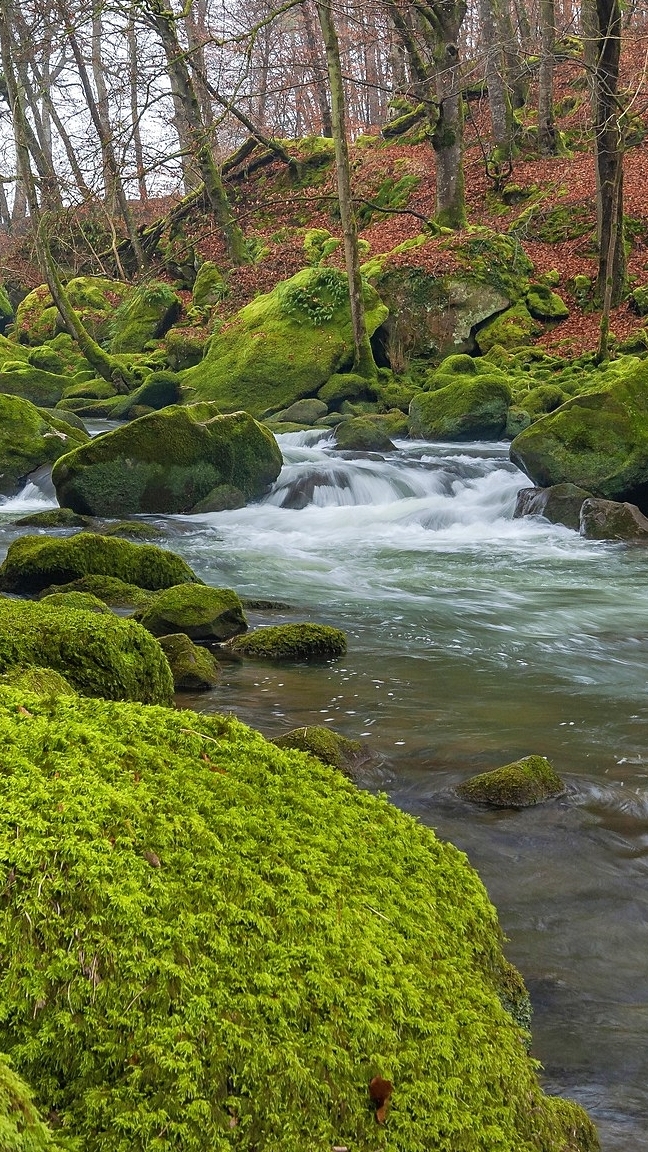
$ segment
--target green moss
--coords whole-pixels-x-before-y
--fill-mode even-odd
[[[214,641],[221,642],[247,630],[247,626],[240,599],[234,591],[193,584],[179,584],[158,594],[138,616],[143,626],[155,636],[181,632],[198,642]]]
[[[34,367],[56,375],[65,375],[68,369],[68,365],[65,359],[55,350],[47,346],[42,346],[33,349],[29,352],[28,361]]]
[[[426,128],[426,106],[422,103],[415,105],[408,101],[403,102],[398,108],[394,108],[394,103],[392,100],[392,109],[401,113],[393,117],[382,127],[382,135],[387,139],[411,134],[413,129],[419,128],[419,138],[423,138]]]
[[[629,294],[628,301],[631,308],[637,315],[642,316],[648,315],[648,286],[638,286]]]
[[[323,763],[331,766],[348,775],[354,767],[368,758],[367,748],[361,742],[348,739],[329,728],[321,726],[307,726],[285,733],[272,742],[279,748],[299,750],[315,757]]]
[[[86,398],[97,400],[114,398],[117,394],[115,387],[110,382],[103,380],[96,379],[88,381],[82,381],[67,385],[64,390],[64,396],[57,399]]]
[[[42,465],[51,463],[77,445],[89,439],[88,435],[51,417],[46,417],[30,402],[19,397],[0,394],[0,492],[5,495],[12,495],[20,488],[28,475]]]
[[[173,370],[178,372],[196,365],[201,362],[210,338],[210,333],[204,329],[193,327],[174,327],[167,332],[164,338],[164,348],[169,364]]]
[[[358,417],[342,423],[337,426],[335,432],[335,445],[340,450],[346,450],[366,452],[388,452],[394,450],[394,446],[387,431],[379,424],[365,417]]]
[[[479,331],[476,337],[478,346],[482,353],[486,353],[495,345],[508,349],[512,349],[527,345],[532,338],[543,331],[542,327],[532,316],[525,304],[519,303],[488,322]]]
[[[528,240],[534,240],[549,244],[557,244],[578,238],[592,232],[596,226],[592,206],[589,201],[587,204],[567,204],[549,207],[537,203],[528,209],[511,225],[510,232]]]
[[[137,288],[127,297],[113,315],[110,326],[111,343],[110,348],[112,353],[141,352],[149,341],[163,336],[179,316],[181,309],[181,300],[167,283],[153,281]]]
[[[333,237],[329,231],[325,229],[318,228],[309,230],[305,233],[303,245],[306,261],[310,266],[318,266],[324,263],[331,254],[340,247],[342,240],[338,237]]]
[[[10,1066],[5,1056],[0,1053],[0,1146],[4,1152],[55,1152],[60,1146],[40,1118],[32,1100],[32,1093]]]
[[[38,406],[54,407],[62,397],[64,391],[70,382],[68,377],[47,372],[28,364],[6,361],[0,372],[0,391],[7,395],[16,395],[33,403]]]
[[[139,513],[187,513],[219,486],[226,484],[237,487],[248,501],[262,496],[278,476],[282,466],[282,454],[272,434],[244,411],[221,416],[216,405],[205,403],[188,406],[169,406],[94,439],[83,452],[69,453],[52,474],[59,502],[82,513],[119,518]]]
[[[353,342],[346,276],[331,268],[306,268],[289,280],[278,285],[271,293],[257,297],[212,337],[207,354],[201,363],[181,375],[188,395],[217,402],[223,412],[244,409],[257,417],[267,411],[284,409],[297,400],[314,395],[330,376],[353,360]],[[375,291],[367,285],[364,289],[367,331],[371,335],[388,314]]]
[[[543,384],[529,391],[523,399],[524,409],[532,416],[544,415],[555,410],[563,404],[568,398],[564,391],[556,384]]]
[[[216,686],[220,672],[219,665],[213,655],[205,649],[197,646],[183,632],[159,637],[159,642],[170,666],[173,678],[175,692],[198,692],[210,690]]]
[[[139,624],[119,618],[113,614],[101,615],[95,612],[5,599],[0,601],[0,672],[31,665],[50,668],[62,674],[77,691],[85,695],[116,699],[137,700],[147,703],[168,703],[171,697],[172,679],[168,665],[157,643]]]
[[[132,415],[134,407],[143,406],[155,410],[160,410],[168,406],[177,404],[181,399],[180,378],[174,372],[168,371],[152,372],[145,382],[129,395],[119,397],[112,407],[112,418],[117,419],[125,419]]]
[[[78,515],[68,508],[57,508],[29,514],[16,521],[17,526],[36,527],[44,529],[59,528],[88,527],[92,522],[90,518]]]
[[[549,285],[536,283],[532,285],[526,296],[526,305],[532,317],[544,321],[559,321],[565,319],[569,316],[569,310],[561,297],[556,293],[552,291]]]
[[[111,611],[104,602],[90,593],[78,591],[52,593],[40,597],[39,603],[51,607],[63,607],[71,610],[96,612],[108,615]]]
[[[199,269],[193,287],[192,298],[194,307],[201,309],[210,309],[218,305],[227,294],[227,284],[216,264],[211,261],[205,261]]]
[[[86,328],[95,340],[102,341],[107,337],[115,309],[131,290],[128,284],[103,278],[81,276],[70,280],[65,287],[72,306],[81,318]],[[16,313],[15,336],[22,344],[39,345],[53,339],[63,326],[47,285],[41,285],[30,293],[19,305]]]
[[[56,1112],[62,1131],[89,1152],[131,1152],[161,1144],[188,1152],[254,1149],[258,1152],[328,1152],[336,1145],[359,1152],[488,1149],[492,1152],[585,1152],[596,1147],[594,1132],[582,1109],[543,1096],[519,1028],[500,1001],[502,975],[501,934],[486,892],[463,854],[384,800],[359,791],[338,772],[303,754],[278,749],[234,720],[88,700],[26,698],[5,689],[0,698],[0,737],[7,754],[0,780],[0,851],[7,941],[0,966],[0,1042],[10,1045],[15,1066],[33,1085],[38,1099]],[[394,1089],[385,1127],[377,1126],[367,1087],[376,1074],[393,1081]]]
[[[400,177],[390,177],[384,180],[375,192],[368,196],[369,204],[361,204],[358,210],[358,223],[363,227],[369,224],[376,214],[380,219],[382,214],[376,213],[376,209],[384,208],[392,211],[406,207],[414,191],[420,186],[421,179],[418,175],[407,174]]]
[[[520,808],[534,805],[552,797],[562,794],[565,790],[565,785],[546,758],[538,755],[531,755],[495,770],[477,775],[462,783],[457,789],[459,795],[470,801],[495,807]]]
[[[76,695],[76,691],[62,674],[50,668],[35,666],[24,667],[14,666],[0,677],[2,685],[9,686],[21,691],[47,696]]]
[[[167,534],[164,528],[152,524],[135,521],[120,521],[115,524],[111,524],[100,529],[101,534],[110,537],[114,536],[138,542],[144,542],[165,539]]]
[[[57,593],[82,593],[92,595],[111,607],[136,609],[144,607],[149,604],[154,593],[147,591],[135,585],[126,583],[118,578],[91,574],[63,584],[53,584],[44,589],[41,596]]]
[[[377,395],[375,381],[370,381],[356,373],[334,373],[318,391],[318,398],[325,403],[332,409],[339,409],[340,405],[345,401],[355,402],[365,400],[375,400]]]
[[[434,391],[417,394],[411,401],[408,425],[412,437],[457,441],[475,439],[499,439],[504,431],[511,398],[510,388],[499,375],[459,376],[453,383]]]
[[[295,661],[299,662],[324,661],[341,658],[346,653],[347,643],[345,633],[335,628],[322,625],[306,623],[295,623],[260,628],[245,636],[236,638],[231,645],[233,650],[251,658]]]
[[[59,539],[30,535],[17,539],[11,544],[4,562],[0,568],[0,587],[7,591],[23,593],[37,592],[53,584],[65,584],[88,575],[112,576],[145,589],[155,590],[186,582],[199,582],[185,561],[173,553],[148,544],[137,544],[96,534],[83,532],[71,538]]]

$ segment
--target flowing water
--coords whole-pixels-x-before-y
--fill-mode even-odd
[[[280,437],[286,466],[269,497],[238,512],[170,519],[170,542],[208,583],[236,588],[243,597],[279,600],[291,606],[248,614],[253,625],[307,619],[338,625],[349,634],[349,654],[342,662],[315,668],[229,663],[215,692],[183,701],[201,710],[228,710],[272,736],[300,724],[324,723],[370,744],[381,759],[360,783],[389,792],[392,800],[465,850],[489,889],[509,940],[506,952],[524,973],[534,1004],[534,1054],[543,1062],[547,1089],[580,1100],[599,1123],[604,1152],[642,1152],[648,1145],[648,551],[581,540],[575,532],[536,519],[512,520],[515,495],[527,479],[508,462],[508,445],[448,445],[406,441],[386,456],[336,454],[327,440],[311,433]],[[547,755],[569,786],[565,797],[534,809],[494,812],[460,803],[452,786],[477,771],[499,766],[529,752]],[[53,499],[36,487],[20,494],[21,507],[46,507]],[[18,505],[12,500],[0,508],[6,544],[19,531],[8,524]]]

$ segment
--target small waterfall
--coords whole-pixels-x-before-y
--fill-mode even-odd
[[[42,511],[58,506],[54,486],[51,479],[51,468],[44,466],[33,473],[21,491],[12,497],[0,497],[0,514],[17,514]]]

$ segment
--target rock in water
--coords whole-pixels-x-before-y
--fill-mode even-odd
[[[43,465],[53,463],[57,458],[89,440],[88,434],[71,426],[51,415],[45,415],[26,399],[0,394],[0,494],[8,496],[14,495],[22,486],[29,475]],[[0,373],[0,389],[2,384]]]
[[[352,775],[353,769],[370,758],[370,752],[367,746],[358,741],[348,739],[328,727],[314,725],[291,730],[272,741],[280,748],[296,749],[310,754],[324,763],[336,768],[348,775]]]
[[[176,514],[189,512],[218,487],[225,485],[237,488],[246,500],[256,499],[263,495],[278,476],[282,466],[281,452],[272,434],[244,411],[221,416],[216,405],[207,403],[188,406],[172,405],[96,438],[84,447],[84,451],[69,453],[52,474],[59,502],[82,514],[118,517],[140,513]]]
[[[252,658],[301,662],[316,662],[338,659],[345,655],[347,646],[345,633],[329,626],[307,623],[296,623],[259,628],[245,637],[238,637],[231,644],[232,649],[241,654]]]
[[[514,518],[521,518],[525,516],[541,516],[552,523],[561,524],[571,529],[579,530],[581,509],[584,501],[592,494],[575,485],[567,483],[552,486],[548,488],[525,488],[518,492]]]
[[[175,690],[179,692],[199,692],[208,691],[216,686],[220,671],[218,663],[212,654],[205,649],[197,646],[182,632],[159,637],[158,641],[166,657],[172,672]]]
[[[159,593],[137,617],[145,628],[156,636],[182,632],[195,642],[223,642],[247,630],[247,624],[240,599],[234,591],[227,589],[217,589],[194,583],[177,585]]]
[[[565,785],[546,758],[536,755],[531,755],[495,770],[479,774],[457,786],[457,793],[463,798],[477,803],[499,808],[521,808],[531,806],[564,793]]]
[[[411,402],[409,412],[409,430],[412,437],[458,441],[477,439],[500,439],[506,427],[508,409],[511,401],[511,391],[504,379],[494,375],[466,375],[436,390],[415,395]]]
[[[580,516],[580,534],[588,539],[648,542],[648,519],[640,511],[636,505],[592,498],[585,501],[582,506]]]

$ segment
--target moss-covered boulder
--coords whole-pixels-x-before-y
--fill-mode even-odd
[[[32,602],[0,599],[0,672],[31,665],[50,668],[62,674],[79,693],[108,699],[137,700],[146,703],[169,703],[173,688],[172,677],[166,660],[157,642],[136,622],[122,619],[111,613],[107,615]]]
[[[233,485],[225,484],[217,486],[193,506],[190,511],[192,515],[206,514],[239,509],[245,506],[246,500],[240,489]]]
[[[113,577],[91,574],[66,583],[48,585],[40,594],[40,599],[53,594],[61,594],[80,593],[89,595],[114,608],[133,610],[146,607],[150,602],[155,593]]]
[[[386,430],[379,424],[363,417],[357,417],[336,425],[334,436],[335,446],[340,450],[371,452],[387,452],[395,450],[395,446]]]
[[[248,630],[240,599],[234,590],[215,588],[193,583],[176,585],[156,595],[144,611],[138,613],[138,618],[144,627],[155,636],[181,632],[196,642],[222,642]]]
[[[184,632],[159,636],[159,643],[166,657],[172,672],[175,692],[199,692],[208,691],[216,686],[220,672],[218,663],[214,656],[204,648],[195,645]]]
[[[143,351],[147,343],[164,335],[179,316],[182,305],[181,299],[169,285],[163,282],[154,281],[139,286],[127,296],[112,317],[110,328],[111,338],[110,349],[113,354],[136,353]]]
[[[511,459],[539,486],[545,487],[568,482],[586,489],[597,497],[636,504],[644,513],[648,511],[648,365],[634,360],[617,368],[618,375],[608,375],[600,390],[573,397],[552,413],[543,417],[514,439],[511,445]]]
[[[580,512],[579,532],[581,536],[591,539],[640,542],[644,544],[648,542],[648,518],[642,514],[635,504],[590,498],[584,500]]]
[[[16,520],[16,526],[40,528],[46,531],[56,528],[86,528],[92,524],[92,519],[78,514],[67,508],[52,508],[41,512],[31,513]]]
[[[192,300],[194,307],[201,310],[214,308],[227,295],[227,285],[223,276],[215,263],[207,260],[198,269],[192,292]]]
[[[340,630],[329,626],[307,623],[294,623],[259,628],[247,635],[238,637],[230,643],[233,650],[251,658],[303,662],[318,662],[338,659],[346,654],[347,642],[345,634]]]
[[[80,276],[69,281],[66,286],[67,295],[73,307],[92,336],[99,341],[106,339],[114,316],[115,310],[132,290],[126,283],[98,277]],[[15,336],[21,344],[39,345],[54,338],[59,332],[64,333],[64,323],[55,305],[47,285],[41,285],[28,294],[19,305],[16,313]]]
[[[159,590],[187,582],[201,583],[185,561],[173,553],[149,544],[135,544],[125,540],[107,537],[98,534],[83,532],[68,538],[54,538],[32,535],[21,537],[13,542],[0,569],[0,589],[25,594],[38,592],[53,584],[62,585],[89,575],[114,577],[144,589]]]
[[[552,383],[545,383],[531,389],[523,397],[524,408],[532,418],[557,410],[569,397],[558,384]]]
[[[273,743],[279,748],[294,749],[310,754],[326,764],[331,766],[348,775],[352,775],[355,769],[370,758],[369,750],[362,742],[349,739],[327,727],[313,725],[292,730],[274,739]]]
[[[376,380],[370,380],[356,373],[351,372],[343,373],[334,373],[318,391],[318,398],[333,410],[339,410],[345,402],[375,401],[377,397]]]
[[[102,600],[88,592],[74,590],[67,592],[53,592],[39,598],[40,604],[51,607],[63,607],[70,610],[90,611],[102,614],[110,614],[111,610]]]
[[[136,542],[148,542],[164,540],[168,534],[164,528],[160,526],[144,522],[132,520],[127,520],[98,526],[94,529],[104,536],[124,538]],[[96,522],[91,520],[94,525]]]
[[[61,399],[69,383],[69,378],[65,376],[56,374],[36,368],[29,364],[12,366],[11,362],[6,362],[0,373],[0,393],[17,396],[30,401],[37,406],[49,408],[54,408]]]
[[[60,1146],[42,1120],[33,1102],[32,1093],[10,1065],[6,1056],[0,1053],[0,1146],[4,1152],[58,1152]]]
[[[4,286],[0,284],[0,333],[3,333],[6,327],[13,321],[14,315],[14,311],[7,292]]]
[[[68,454],[52,474],[59,502],[81,513],[103,516],[124,516],[142,512],[171,514],[189,512],[218,486],[228,484],[240,489],[246,500],[258,498],[266,492],[281,471],[282,457],[274,436],[243,411],[221,416],[216,406],[208,403],[188,406],[170,406],[96,438],[83,451]]]
[[[274,414],[272,418],[275,423],[293,423],[305,425],[311,425],[328,413],[328,408],[325,402],[316,398],[297,401],[288,408]]]
[[[476,342],[479,349],[482,353],[486,353],[496,345],[506,349],[514,349],[521,348],[529,344],[533,337],[541,334],[543,330],[542,325],[534,318],[525,303],[519,302],[514,306],[508,309],[484,325],[478,332],[476,336]]]
[[[14,666],[0,676],[0,683],[5,686],[10,686],[18,690],[43,695],[55,696],[66,695],[77,695],[76,691],[65,677],[54,669],[33,665],[25,667]]]
[[[579,531],[582,504],[592,495],[588,491],[572,484],[560,484],[547,488],[526,488],[519,491],[514,512],[514,519],[526,516],[541,516],[552,523],[561,524],[573,530]]]
[[[0,783],[0,851],[7,946],[0,960],[0,1046],[10,1045],[15,1069],[32,1084],[37,1101],[55,1113],[61,1131],[87,1152],[123,1152],[163,1144],[189,1152],[239,1148],[275,1152],[344,1147],[370,1152],[383,1143],[394,1152],[483,1148],[532,1152],[596,1152],[596,1134],[585,1113],[571,1102],[543,1095],[519,1025],[505,1006],[520,991],[502,954],[500,928],[485,889],[463,854],[384,799],[359,791],[336,770],[298,752],[280,750],[234,720],[127,704],[19,695],[5,688],[0,695],[0,738],[5,751]],[[393,1085],[384,1127],[378,1125],[368,1085],[377,1077]]]
[[[543,801],[565,793],[565,785],[546,758],[538,755],[531,755],[497,769],[474,776],[458,786],[457,791],[462,798],[477,803],[499,808],[522,808],[535,805]]]
[[[569,309],[560,295],[552,291],[549,285],[537,283],[532,284],[526,296],[526,305],[531,316],[536,319],[547,322],[556,322],[566,319],[569,315]]]
[[[21,488],[29,474],[45,464],[53,463],[57,458],[90,439],[87,433],[76,429],[53,417],[43,415],[35,406],[28,401],[17,397],[0,394],[0,494],[11,496]]]
[[[215,334],[201,363],[183,373],[183,382],[189,396],[217,402],[224,412],[242,408],[258,417],[268,410],[281,410],[298,400],[315,395],[330,376],[353,360],[353,341],[346,275],[333,268],[307,268],[250,303]],[[364,290],[367,329],[370,335],[388,315],[375,290],[366,285]]]
[[[409,413],[409,429],[411,437],[456,441],[484,439],[499,439],[504,433],[511,396],[510,388],[500,375],[479,375],[462,377],[440,389],[415,395],[411,401]]]

